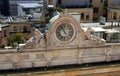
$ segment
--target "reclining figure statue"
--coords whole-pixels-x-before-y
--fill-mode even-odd
[[[100,38],[90,34],[92,33],[90,32],[94,32],[94,30],[89,27],[84,33],[84,38],[85,40],[89,40],[89,44],[92,45],[103,45],[107,42],[105,40]]]
[[[46,47],[46,42],[44,37],[42,33],[37,29],[35,29],[34,34],[34,36],[29,39],[25,44],[25,45],[19,47],[19,50],[29,49],[33,49],[34,48],[35,49],[43,47],[43,48]]]

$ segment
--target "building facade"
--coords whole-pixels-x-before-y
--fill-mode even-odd
[[[119,17],[119,12],[120,8],[119,10],[120,2],[120,0],[90,0],[93,6],[93,15],[94,13],[93,18],[95,19],[99,19],[101,15],[102,16],[106,17],[107,20],[112,19],[118,19]],[[112,14],[112,15],[111,16],[111,14]]]
[[[25,39],[29,39],[31,36],[31,31],[32,27],[31,26],[32,24],[25,22],[27,23],[11,23],[9,28],[10,30],[10,34],[22,33]]]
[[[80,18],[85,20],[80,20],[82,21],[80,22],[90,22],[90,20],[94,19],[92,20],[99,21],[100,17],[102,16],[106,18],[107,20],[111,17],[107,17],[109,16],[108,12],[112,11],[111,10],[107,8],[109,7],[114,5],[114,6],[118,5],[119,7],[120,3],[120,0],[75,0],[77,1],[69,0],[55,0],[57,1],[52,0],[48,0],[48,4],[51,4],[49,5],[53,4],[54,6],[61,7],[65,9],[68,9],[71,13],[71,11],[74,12],[72,11],[80,12],[81,16],[82,17]],[[90,19],[89,21],[87,21],[86,21],[84,17],[84,14],[88,14],[89,12],[90,16],[91,14]],[[119,18],[119,17],[118,13],[116,16]],[[117,9],[116,12],[120,13],[117,11],[120,11]],[[88,12],[86,13],[82,14],[84,13],[81,12]],[[91,13],[92,10],[93,13]]]
[[[13,34],[20,33],[22,33],[24,40],[29,40],[27,39],[31,38],[32,34],[32,24],[27,22],[25,23],[15,23],[5,24],[1,24],[0,27],[0,48],[2,46],[6,46],[8,43],[8,37]]]
[[[54,6],[59,7],[65,9],[67,9],[69,13],[77,13],[81,14],[80,22],[92,22],[93,20],[93,10],[92,6],[90,2],[90,0],[75,0],[77,1],[69,0],[55,0],[57,1],[52,0],[48,0],[48,5],[49,5],[53,4]]]
[[[9,25],[7,24],[1,24],[0,27],[1,27],[0,34],[0,47],[3,46],[7,45],[7,37],[8,37],[10,33],[9,29]]]
[[[101,16],[107,17],[106,16],[106,12],[107,8],[106,10],[107,0],[90,0],[91,4],[92,2],[93,8],[93,17],[95,21],[96,19],[99,20]]]
[[[108,20],[112,21],[110,20],[115,21],[116,21],[120,22],[120,0],[109,0],[108,3],[108,15],[107,13],[108,17]]]
[[[108,8],[108,20],[113,21],[119,21],[120,23],[120,6],[112,6]]]

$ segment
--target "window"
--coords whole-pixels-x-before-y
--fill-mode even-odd
[[[86,12],[86,20],[89,20],[89,16],[90,17],[88,12],[87,14]]]
[[[30,33],[30,27],[28,26],[23,26],[23,32],[26,33]]]
[[[23,26],[23,32],[26,33],[28,32],[27,27],[28,26]]]
[[[98,7],[94,7],[93,11],[94,13],[98,13]]]
[[[18,27],[20,28],[20,32],[23,32],[23,27]]]
[[[84,19],[84,13],[81,13],[81,19]]]
[[[58,0],[58,4],[62,5],[61,4],[61,0]]]
[[[7,30],[2,31],[4,32],[4,37],[8,36],[7,35]]]
[[[90,0],[90,3],[92,3],[92,0]]]
[[[16,26],[12,27],[14,28],[14,32],[17,31],[17,27]]]
[[[52,5],[53,1],[54,0],[48,0],[49,5]]]
[[[114,12],[113,15],[113,19],[116,20],[117,18],[117,13]]]

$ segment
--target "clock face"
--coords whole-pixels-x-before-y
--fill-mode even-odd
[[[56,29],[55,34],[57,39],[62,42],[66,42],[67,40],[67,42],[72,40],[74,35],[74,29],[72,25],[68,23],[63,23],[59,25],[58,26]]]

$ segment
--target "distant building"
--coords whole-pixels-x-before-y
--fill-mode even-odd
[[[90,1],[93,6],[93,16],[94,20],[100,20],[98,19],[102,16],[106,17],[107,5],[107,0],[90,0]],[[109,1],[110,0],[108,0],[108,1]]]
[[[91,4],[89,0],[74,0],[76,1],[70,0],[50,0],[46,1],[49,2],[46,4],[51,5],[51,4],[54,5],[56,7],[60,7],[64,9],[67,9],[69,13],[75,13],[73,12],[81,14],[80,22],[92,22],[93,20],[93,9]]]
[[[114,21],[118,21],[120,24],[120,6],[112,6],[108,8],[108,20]]]
[[[8,37],[10,33],[9,28],[9,24],[0,24],[0,45],[7,45],[7,37]]]
[[[42,3],[42,0],[9,0],[10,10],[10,15],[17,16],[18,14],[18,4],[23,3]]]
[[[31,33],[32,29],[31,31],[32,27],[31,28],[32,24],[28,22],[23,22],[21,23],[10,23],[10,28],[9,26],[10,32],[10,34],[22,33],[25,39],[29,39],[31,37]]]
[[[77,1],[69,0],[57,0],[57,6],[59,6],[65,8],[81,8],[90,7],[91,5],[90,6],[90,1],[88,0],[75,0]]]
[[[43,9],[43,4],[33,3],[18,3],[18,16],[23,17],[28,16],[28,18],[34,20],[39,20],[42,16],[43,11],[42,7]]]
[[[108,9],[108,20],[109,20],[112,21],[110,20],[114,21],[118,21],[120,24],[120,0],[116,0],[112,1],[114,0],[109,0],[108,3],[109,4]]]
[[[1,45],[5,45],[5,46],[9,43],[7,41],[9,40],[7,39],[11,34],[22,33],[23,35],[24,40],[29,40],[27,39],[31,38],[32,34],[31,35],[32,31],[32,24],[28,22],[19,23],[21,22],[17,23],[13,22],[15,23],[5,24],[0,24],[0,47]]]
[[[77,12],[81,14],[81,22],[92,22],[92,20],[99,21],[99,20],[101,16],[106,17],[107,20],[110,19],[110,14],[109,12],[114,10],[115,13],[113,14],[116,15],[117,19],[119,18],[119,14],[118,10],[119,12],[119,7],[117,6],[120,6],[120,0],[74,0],[76,1],[70,0],[47,0],[47,4],[50,5],[57,6],[55,7],[60,7],[66,9],[68,9],[69,12]],[[111,7],[112,5],[112,9]],[[114,9],[113,7],[114,5]],[[111,16],[112,18],[112,15]],[[115,16],[114,17],[115,19]]]
[[[93,6],[93,19],[95,20],[99,20],[101,16],[107,17],[108,15],[107,16],[108,12],[107,14],[108,10],[108,7],[112,5],[112,6],[115,5],[120,5],[120,0],[90,0],[90,2]],[[106,19],[107,19],[107,18],[106,17]]]

